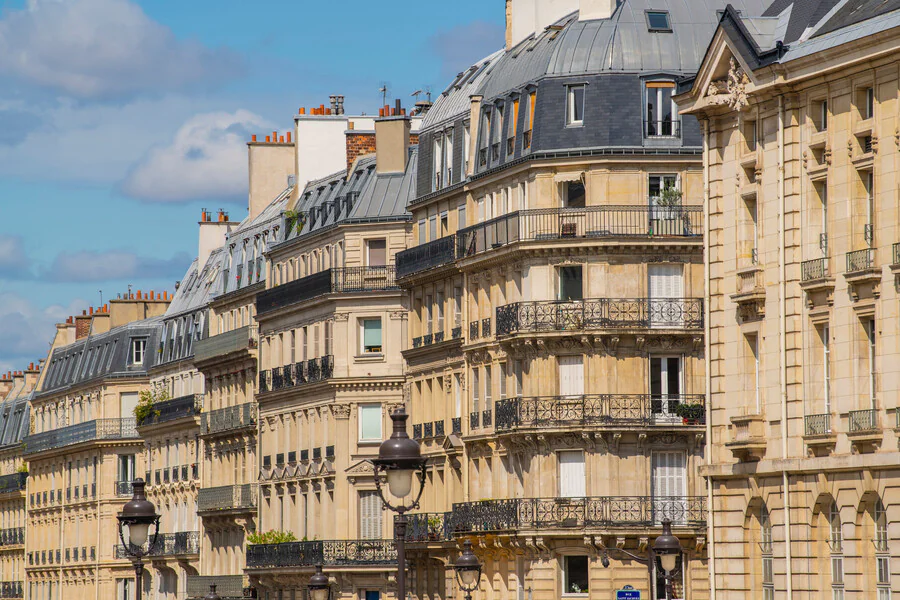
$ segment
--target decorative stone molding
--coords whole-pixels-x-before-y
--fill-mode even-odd
[[[725,79],[713,81],[708,86],[705,94],[712,105],[726,105],[733,110],[740,112],[749,104],[747,86],[752,82],[733,56],[729,61],[730,69]]]
[[[332,404],[331,407],[331,411],[334,418],[337,419],[344,420],[349,419],[351,409],[350,405],[340,404]]]

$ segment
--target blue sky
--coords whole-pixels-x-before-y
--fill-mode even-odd
[[[344,2],[195,0],[0,0],[0,373],[45,356],[56,322],[84,309],[127,289],[171,290],[196,253],[196,223],[202,207],[227,209],[235,221],[246,215],[246,142],[250,134],[289,129],[298,107],[327,103],[329,93],[345,94],[347,112],[374,112],[380,103],[379,84],[389,82],[392,96],[409,105],[411,92],[429,85],[438,94],[458,70],[503,45],[504,0],[469,0],[392,4],[354,0]]]

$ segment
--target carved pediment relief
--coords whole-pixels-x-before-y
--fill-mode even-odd
[[[727,76],[723,79],[711,81],[706,90],[706,96],[712,104],[726,105],[736,111],[741,111],[749,104],[746,88],[751,82],[748,76],[737,62],[733,56],[729,60],[729,68]]]

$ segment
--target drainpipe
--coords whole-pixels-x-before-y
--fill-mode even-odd
[[[704,238],[704,280],[705,284],[704,327],[704,348],[706,364],[705,372],[706,412],[706,445],[704,456],[706,464],[710,466],[712,459],[710,452],[712,436],[711,389],[711,371],[709,363],[711,342],[710,337],[710,254],[709,250],[710,238],[709,234],[710,202],[709,145],[710,128],[708,119],[704,119],[702,123],[703,135],[703,176],[705,233]],[[708,526],[707,530],[709,566],[710,600],[716,600],[716,563],[715,554],[713,488],[708,478],[707,486]]]
[[[779,95],[778,102],[778,184],[780,205],[779,256],[780,280],[779,285],[780,317],[781,321],[779,330],[780,352],[780,371],[782,454],[783,465],[782,472],[782,482],[784,494],[786,562],[786,589],[788,598],[792,598],[792,546],[791,523],[791,507],[789,491],[789,475],[787,470],[788,446],[787,430],[788,426],[787,391],[787,384],[786,380],[787,370],[786,330],[787,326],[786,309],[786,230],[785,167],[784,130],[785,126],[784,95]]]

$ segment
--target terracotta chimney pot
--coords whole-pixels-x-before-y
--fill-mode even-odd
[[[287,143],[291,143],[292,139],[292,134],[291,132],[287,132],[286,135],[286,139]]]
[[[252,142],[257,142],[257,135],[255,134],[253,134],[251,140],[252,138]]]

